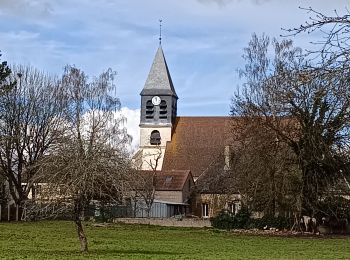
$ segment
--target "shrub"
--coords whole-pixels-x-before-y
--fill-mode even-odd
[[[250,213],[248,209],[246,207],[242,207],[242,209],[235,215],[232,214],[232,213],[225,210],[221,211],[216,217],[212,218],[211,219],[211,223],[213,227],[220,229],[228,229],[226,230],[235,229],[244,229],[249,227],[250,217]]]
[[[264,227],[271,228],[283,229],[287,228],[286,229],[292,228],[291,227],[293,223],[291,219],[289,218],[284,217],[280,216],[275,217],[270,215],[266,215],[259,219],[255,219],[254,222],[254,227],[259,229],[263,229]]]
[[[291,219],[284,217],[280,216],[276,217],[267,215],[259,219],[251,219],[250,216],[251,216],[250,212],[247,207],[242,207],[242,209],[235,215],[225,210],[221,211],[217,216],[211,219],[212,226],[219,229],[224,229],[228,230],[233,229],[252,229],[254,228],[263,229],[264,227],[271,228],[271,227],[279,229],[290,228],[293,223]]]
[[[326,226],[331,228],[331,233],[340,233],[349,232],[349,228],[348,224],[350,220],[350,204],[349,200],[339,196],[335,196],[333,197],[328,197],[319,202],[319,210],[316,215],[318,222]]]
[[[234,217],[234,228],[241,229],[245,229],[249,227],[250,217],[251,214],[247,207],[242,207]]]
[[[219,229],[227,229],[227,230],[235,228],[234,227],[234,215],[231,213],[225,210],[223,210],[215,217],[210,219],[212,226]]]
[[[350,220],[350,202],[349,200],[339,196],[335,196],[333,197],[328,197],[321,201],[320,200],[319,207],[319,211],[317,214],[317,218],[320,219],[323,217],[333,217],[337,219],[346,219]]]

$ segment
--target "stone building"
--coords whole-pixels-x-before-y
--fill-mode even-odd
[[[230,168],[230,145],[229,141],[230,117],[193,117],[177,116],[177,105],[178,97],[176,93],[161,45],[157,51],[146,82],[141,92],[140,143],[139,149],[134,158],[135,164],[138,169],[145,171],[154,171],[161,176],[165,173],[177,172],[177,174],[186,174],[190,172],[195,184],[191,189],[191,193],[171,202],[181,204],[188,203],[188,209],[191,214],[204,218],[211,217],[224,208],[237,213],[239,206],[239,195],[234,193],[227,184],[228,172]],[[156,200],[168,202],[169,190],[165,196],[161,190],[157,189]]]

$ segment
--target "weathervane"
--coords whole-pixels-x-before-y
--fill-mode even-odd
[[[162,19],[159,19],[159,45],[161,45],[162,37],[161,33],[162,31],[161,32],[162,26]]]

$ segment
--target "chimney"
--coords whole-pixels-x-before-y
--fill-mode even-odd
[[[224,149],[224,153],[225,163],[224,170],[230,170],[230,163],[231,159],[230,156],[231,158],[230,153],[230,146],[226,145]]]

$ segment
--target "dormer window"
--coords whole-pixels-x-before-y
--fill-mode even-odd
[[[150,144],[153,145],[160,145],[161,143],[161,138],[160,134],[158,130],[155,130],[151,132],[150,140]]]
[[[173,177],[171,176],[166,176],[165,178],[165,182],[166,184],[170,184],[172,181]]]
[[[148,100],[146,103],[146,111],[145,109],[146,115],[146,119],[153,119],[154,115],[154,106],[151,100]]]
[[[159,106],[159,118],[162,119],[167,119],[167,104],[165,100],[162,100]]]

